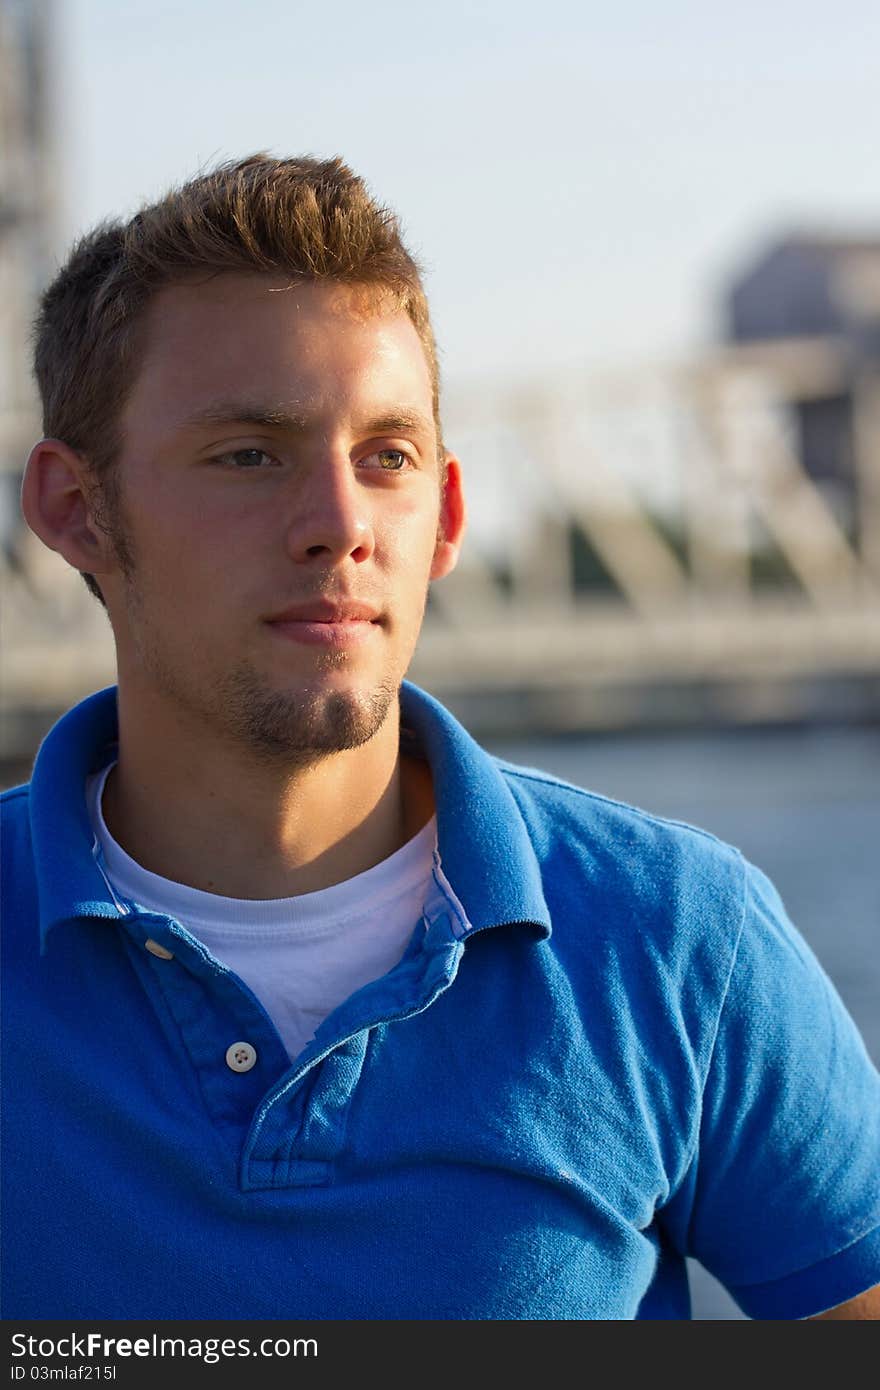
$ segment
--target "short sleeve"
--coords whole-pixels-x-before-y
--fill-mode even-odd
[[[750,1318],[806,1318],[849,1299],[880,1281],[880,1077],[831,981],[789,919],[774,885],[757,869],[747,863],[742,929],[721,1012],[703,1093],[699,1146],[690,1177],[691,1200],[686,1249],[720,1280]]]

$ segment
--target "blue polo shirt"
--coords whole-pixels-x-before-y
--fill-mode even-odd
[[[4,796],[4,1204],[3,1315],[8,1318],[585,1319],[688,1318],[686,1255],[703,1261],[751,1317],[799,1319],[844,1301],[880,1280],[880,1080],[841,1002],[765,877],[718,839],[488,756],[437,701],[407,682],[401,691],[404,747],[430,760],[437,800],[436,890],[399,965],[340,1004],[292,1065],[260,1001],[179,922],[118,899],[105,881],[83,796],[86,776],[109,760],[117,730],[114,689],[90,697],[57,723],[39,751],[31,784]]]

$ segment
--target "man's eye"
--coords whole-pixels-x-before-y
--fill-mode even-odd
[[[378,466],[379,471],[395,472],[404,471],[410,461],[406,453],[397,449],[389,448],[376,451],[367,457],[366,462],[373,459],[379,460]]]
[[[256,469],[275,464],[276,460],[264,450],[257,448],[246,448],[229,452],[215,457],[213,461],[239,469]]]

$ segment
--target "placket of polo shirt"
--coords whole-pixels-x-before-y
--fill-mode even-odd
[[[248,987],[173,919],[141,912],[121,923],[136,968],[153,1000],[170,1012],[194,1068],[209,1116],[241,1153],[240,1182],[242,1191],[326,1183],[344,1138],[348,1111],[363,1070],[371,1030],[395,1025],[425,1009],[453,982],[463,950],[462,929],[456,914],[434,908],[430,921],[424,917],[403,959],[391,972],[357,991],[322,1023],[314,1038],[292,1067],[273,1023]],[[247,1039],[258,1055],[251,1070],[236,1073],[225,1063],[229,1043]],[[147,939],[171,954],[170,960],[145,947]],[[250,1125],[243,1151],[238,1145]]]
[[[272,1021],[252,991],[175,920],[155,914],[137,913],[119,923],[125,934],[132,962],[156,1008],[169,1012],[174,1022],[173,1036],[181,1040],[195,1073],[208,1114],[218,1128],[231,1132],[230,1138],[237,1148],[259,1102],[278,1077],[290,1069],[290,1061]],[[232,1071],[225,1056],[231,1044],[246,1040],[256,1051],[256,1063],[247,1071]],[[146,946],[147,939],[171,954],[171,959],[163,958]]]
[[[357,991],[325,1020],[291,1072],[283,1078],[259,1107],[243,1150],[240,1177],[243,1190],[316,1185],[330,1180],[332,1164],[343,1144],[350,1105],[363,1070],[371,1033],[405,1026],[406,1020],[428,1008],[453,983],[464,948],[450,913],[443,911],[429,921],[425,917],[401,962],[391,972]]]

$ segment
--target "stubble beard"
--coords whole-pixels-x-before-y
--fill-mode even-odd
[[[387,678],[369,690],[327,690],[305,688],[294,691],[268,689],[250,664],[244,661],[224,675],[216,687],[218,705],[227,734],[261,761],[276,764],[310,765],[330,755],[362,746],[372,739],[384,725],[399,694],[399,684]],[[321,668],[328,671],[346,664],[345,653],[319,659]]]
[[[185,662],[177,663],[157,638],[146,612],[131,535],[117,494],[106,492],[103,524],[112,542],[123,579],[129,632],[142,670],[150,677],[150,684],[172,700],[190,722],[203,731],[207,720],[224,742],[230,741],[264,764],[291,767],[312,765],[330,755],[363,746],[381,730],[398,698],[404,672],[383,677],[370,689],[333,690],[321,687],[321,674],[345,668],[349,655],[342,651],[317,653],[314,664],[315,686],[289,690],[272,689],[247,658],[217,677],[215,673],[202,680]],[[427,601],[426,586],[417,631],[421,626]],[[188,669],[194,672],[189,681],[180,674]]]
[[[142,600],[132,585],[128,585],[128,616],[141,668],[147,674],[151,687],[173,702],[186,721],[202,732],[210,728],[223,744],[236,746],[261,764],[288,768],[311,766],[330,755],[364,746],[382,729],[399,694],[400,682],[386,675],[370,688],[333,689],[322,682],[322,674],[329,675],[349,664],[346,652],[318,654],[309,681],[293,689],[274,689],[248,658],[221,672],[200,673],[198,662],[179,663],[157,642],[148,622],[144,622]]]
[[[157,636],[148,617],[133,564],[125,572],[126,607],[129,630],[141,670],[147,675],[150,686],[171,701],[200,734],[209,726],[224,744],[233,744],[263,764],[290,768],[310,766],[333,754],[363,746],[381,730],[399,696],[402,674],[396,680],[389,672],[370,688],[332,689],[321,678],[343,669],[350,663],[347,652],[322,652],[314,656],[312,681],[295,689],[274,689],[246,657],[224,672],[199,672],[198,662],[176,661]]]

